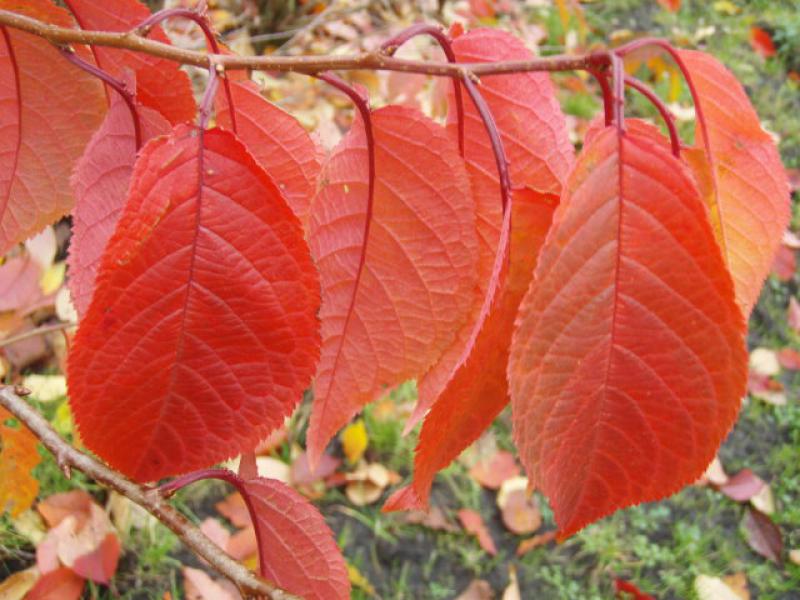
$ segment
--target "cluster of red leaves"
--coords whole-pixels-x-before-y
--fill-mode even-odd
[[[188,80],[176,65],[119,49],[77,49],[82,58],[125,82],[135,97],[139,136],[128,107],[114,91],[68,65],[46,41],[2,27],[0,59],[0,144],[0,254],[67,212],[74,220],[69,279],[81,320],[68,365],[70,400],[83,441],[112,466],[140,482],[181,474],[254,449],[293,410],[312,381],[316,395],[307,438],[310,464],[315,466],[335,432],[384,390],[412,377],[419,379],[420,403],[412,421],[424,418],[412,483],[389,499],[387,509],[425,508],[434,476],[476,438],[511,400],[516,444],[532,484],[550,499],[562,537],[621,507],[663,497],[698,479],[735,420],[747,380],[746,320],[769,270],[788,219],[788,186],[778,154],[737,81],[719,62],[702,52],[680,51],[677,55],[692,83],[698,117],[696,143],[675,157],[658,129],[638,121],[592,126],[576,159],[549,76],[541,72],[488,77],[480,85],[508,159],[513,195],[504,199],[490,137],[476,107],[466,104],[461,151],[455,110],[444,128],[413,107],[388,106],[360,117],[327,157],[294,119],[265,100],[251,83],[236,77],[216,96],[217,128],[193,126],[196,110]],[[236,479],[261,533],[261,550],[286,544],[281,566],[261,552],[261,572],[293,592],[313,597],[347,597],[347,575],[322,518],[297,494],[270,479]],[[149,13],[137,0],[119,0],[112,13],[98,0],[69,0],[67,12],[45,0],[0,0],[0,7],[65,26],[122,31],[136,27]],[[479,62],[533,58],[522,42],[506,32],[477,29],[453,40],[456,61]]]

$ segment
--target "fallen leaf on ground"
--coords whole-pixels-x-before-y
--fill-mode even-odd
[[[793,370],[800,370],[800,352],[791,348],[784,348],[778,352],[778,359],[780,364],[784,369]]]
[[[508,479],[519,475],[520,471],[513,454],[507,451],[497,451],[494,455],[484,460],[480,460],[470,469],[469,474],[481,485],[489,489],[499,489],[503,482]]]
[[[184,579],[184,587],[186,600],[237,600],[242,597],[236,592],[229,589],[213,579],[202,570],[187,567],[183,567],[182,571]]]
[[[723,466],[717,455],[713,460],[709,465],[703,475],[698,480],[694,485],[705,485],[709,484],[717,486],[721,486],[728,482],[729,478],[725,472]]]
[[[200,524],[200,531],[203,533],[221,549],[226,549],[228,545],[231,536],[229,531],[222,525],[218,519],[212,518],[207,518]]]
[[[775,502],[769,485],[765,484],[759,491],[750,498],[751,505],[763,513],[769,515],[773,514],[775,511]]]
[[[46,375],[35,374],[26,376],[23,380],[23,386],[31,390],[31,394],[37,401],[46,403],[63,398],[67,395],[66,377],[62,375]]]
[[[718,488],[721,493],[738,502],[744,502],[748,501],[760,492],[765,485],[765,482],[749,469],[745,468],[740,471],[729,479],[728,482]]]
[[[27,595],[24,600],[79,600],[82,594],[85,583],[84,579],[73,572],[72,570],[64,567],[42,575]]]
[[[764,58],[774,57],[776,53],[776,49],[771,36],[770,33],[758,26],[751,26],[749,34],[750,45],[757,54]]]
[[[341,463],[340,460],[328,454],[323,454],[315,471],[311,472],[307,452],[302,452],[293,462],[291,466],[290,481],[293,486],[307,486],[325,479],[334,473]]]
[[[251,519],[245,501],[238,492],[234,492],[221,501],[216,503],[215,507],[219,513],[228,519],[235,527],[245,527],[251,524]]]
[[[782,561],[783,542],[781,531],[769,516],[751,507],[746,512],[742,522],[746,535],[747,542],[754,551],[780,565]]]
[[[360,589],[369,596],[372,597],[376,595],[375,589],[369,581],[354,565],[347,563],[346,568],[347,566],[348,577],[351,584],[355,587]]]
[[[32,469],[42,461],[37,449],[38,442],[35,436],[25,427],[20,422],[13,426],[5,423],[14,417],[10,413],[0,406],[0,515],[8,511],[12,518],[18,516],[30,507],[35,499],[39,489],[38,481],[32,476]]]
[[[792,279],[797,269],[796,258],[794,251],[784,245],[781,245],[774,259],[771,269],[771,273],[781,281],[787,282]]]
[[[542,524],[542,519],[538,504],[534,498],[528,496],[525,490],[516,490],[507,495],[506,500],[501,512],[502,520],[507,529],[518,535],[522,535],[531,533],[537,530]]]
[[[491,600],[495,597],[493,591],[490,585],[487,581],[480,579],[475,579],[467,587],[455,600]]]
[[[354,464],[358,462],[363,455],[368,445],[368,436],[363,419],[359,419],[345,428],[340,435],[343,451],[349,463]]]
[[[509,582],[503,593],[502,600],[521,600],[521,594],[518,582],[516,567],[512,564],[508,565],[509,577]]]
[[[22,600],[25,596],[34,586],[39,577],[39,571],[34,567],[12,574],[0,583],[0,597],[4,600]]]
[[[493,556],[497,554],[497,549],[480,514],[472,509],[462,509],[458,511],[458,517],[464,529],[468,532],[476,536],[481,547],[484,551]]]
[[[630,582],[619,578],[615,578],[614,585],[616,598],[623,600],[655,600],[654,597],[641,591],[637,586]]]
[[[521,556],[534,549],[540,546],[542,546],[556,539],[556,531],[554,530],[536,535],[521,542],[518,546],[516,552],[517,556]]]
[[[400,478],[381,464],[377,463],[365,464],[361,463],[356,471],[344,475],[348,482],[345,489],[345,493],[350,501],[357,506],[363,506],[377,502],[388,485],[395,483]]]
[[[694,588],[699,600],[745,600],[749,598],[749,594],[745,596],[741,595],[741,588],[731,586],[728,582],[718,577],[701,574],[695,577]],[[747,590],[745,581],[745,590]]]
[[[790,561],[797,565],[800,565],[800,549],[792,549],[789,553],[789,557]]]
[[[750,369],[758,374],[766,376],[773,376],[780,373],[780,366],[776,351],[765,348],[756,348],[750,353],[749,360]]]
[[[796,332],[800,333],[800,303],[793,297],[791,297],[787,309],[787,322],[790,328]]]
[[[769,376],[763,375],[750,371],[748,375],[748,393],[754,397],[767,403],[777,406],[782,406],[787,403],[787,399],[782,382]]]
[[[406,523],[413,524],[418,524],[434,530],[438,530],[451,532],[455,532],[459,531],[458,527],[448,520],[441,508],[437,506],[433,506],[427,511],[410,511],[401,513],[401,517]]]
[[[261,477],[277,480],[288,484],[290,481],[290,466],[278,459],[272,457],[256,456],[257,475]]]

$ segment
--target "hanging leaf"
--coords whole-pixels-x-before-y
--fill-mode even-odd
[[[744,347],[744,321],[734,301],[732,284],[707,221],[706,211],[690,174],[665,148],[663,141],[637,131],[618,136],[608,127],[586,146],[566,188],[537,265],[535,279],[523,300],[515,327],[508,372],[514,415],[514,436],[522,462],[536,487],[548,495],[563,538],[619,508],[663,497],[696,480],[703,473],[734,421],[746,386],[747,358]]]
[[[142,104],[160,113],[172,124],[192,121],[197,111],[190,80],[178,63],[138,52],[111,47],[93,46],[92,52],[98,66],[116,76],[122,76],[127,68],[134,71],[137,83],[137,100]],[[112,3],[102,0],[64,0],[81,29],[117,32],[127,32],[138,26],[151,15],[149,9],[137,0],[116,0]],[[167,44],[171,43],[160,27],[156,25],[148,35],[148,39]],[[109,87],[108,94],[114,93]]]
[[[37,438],[25,427],[21,423],[11,424],[13,417],[6,409],[0,407],[0,516],[7,511],[12,518],[18,516],[31,506],[37,495],[39,488],[38,482],[32,474],[32,470],[42,461],[37,449]]]
[[[706,140],[701,125],[697,125],[695,148],[684,153],[694,170],[710,212],[713,229],[734,282],[737,300],[746,318],[759,296],[763,282],[769,271],[789,220],[789,194],[787,178],[776,147],[770,135],[762,128],[757,115],[740,83],[720,62],[711,56],[697,51],[679,51],[699,95],[699,101],[708,133]]]
[[[360,281],[354,291],[361,255],[368,191],[367,144],[363,123],[358,119],[329,160],[322,174],[322,187],[313,204],[309,224],[309,243],[319,268],[323,291],[322,320],[323,349],[315,385],[315,400],[307,439],[310,462],[314,464],[335,432],[385,389],[424,372],[453,340],[454,332],[463,324],[475,294],[477,249],[473,202],[464,165],[455,145],[442,128],[412,108],[389,106],[372,113],[377,171],[373,214]]]
[[[88,144],[86,150],[76,166],[71,181],[76,200],[76,206],[72,213],[72,234],[69,247],[69,273],[68,284],[74,306],[80,316],[85,314],[93,294],[96,274],[103,251],[114,230],[125,202],[137,151],[134,126],[130,110],[118,94],[114,91],[110,108],[103,123]],[[158,112],[139,105],[137,110],[140,118],[142,144],[154,137],[169,133],[171,126]],[[135,89],[135,83],[129,78],[129,89]]]
[[[290,206],[303,223],[307,222],[309,208],[315,191],[316,182],[320,169],[317,148],[308,133],[295,118],[265,99],[261,94],[256,84],[250,81],[233,81],[230,85],[233,100],[237,134],[264,169],[268,172],[284,195]],[[222,128],[234,129],[230,110],[224,90],[220,90],[216,99],[217,121]]]
[[[71,406],[84,443],[120,471],[137,480],[147,481],[205,466],[252,449],[297,405],[312,376],[318,353],[318,281],[298,221],[275,186],[232,133],[216,129],[201,133],[194,127],[179,124],[169,136],[154,140],[143,150],[134,171],[128,199],[115,232],[102,259],[93,300],[77,332],[69,357],[68,376]]]
[[[13,245],[26,239],[71,210],[73,201],[68,182],[73,165],[81,155],[94,130],[100,125],[105,111],[105,104],[101,84],[91,76],[70,65],[48,41],[18,30],[0,26],[0,161],[0,255],[5,254]],[[67,12],[46,0],[0,0],[0,9],[7,10],[63,27],[71,27],[73,23]]]
[[[350,584],[344,560],[324,519],[317,509],[298,493],[282,483],[269,479],[257,478],[243,481],[240,490],[248,499],[255,514],[254,521],[258,543],[260,572],[262,576],[289,592],[311,600],[350,599]]]
[[[482,78],[480,90],[494,117],[509,163],[509,173],[514,186],[558,195],[574,160],[574,151],[567,134],[566,120],[561,110],[549,74],[541,72]],[[502,217],[499,178],[492,147],[483,122],[473,104],[467,98],[464,103],[464,153],[474,197],[479,244],[479,260],[478,271],[480,290],[468,319],[452,345],[418,383],[419,402],[406,430],[420,420],[445,388],[469,340],[481,310],[482,300],[487,291],[497,248]],[[502,30],[479,28],[457,38],[453,41],[453,50],[459,62],[471,63],[532,59],[533,55],[517,37]],[[448,114],[448,133],[456,140],[458,135],[457,116],[451,91]]]
[[[425,508],[435,473],[453,460],[487,428],[509,401],[506,373],[512,332],[518,307],[530,284],[539,251],[547,233],[557,201],[556,197],[523,190],[514,195],[512,221],[511,264],[500,299],[485,322],[469,358],[452,377],[425,419],[415,453],[413,491],[400,490],[387,501],[385,511]]]

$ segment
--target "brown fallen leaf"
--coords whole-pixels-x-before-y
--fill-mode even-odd
[[[422,525],[430,529],[451,532],[455,532],[460,531],[458,527],[448,520],[441,508],[437,506],[433,506],[427,511],[410,511],[401,513],[401,517],[406,523]]]
[[[554,530],[550,531],[544,532],[522,541],[521,541],[517,548],[516,555],[521,556],[534,549],[540,546],[542,546],[556,539],[557,532]]]
[[[750,498],[750,504],[758,510],[769,516],[775,512],[775,502],[769,485],[765,484],[759,491]]]
[[[704,473],[695,484],[699,486],[704,485],[709,485],[720,486],[726,484],[729,479],[719,458],[715,456],[713,460],[706,469]]]
[[[487,459],[480,460],[470,469],[469,474],[481,485],[489,489],[499,489],[503,482],[506,480],[519,475],[520,469],[512,453],[505,451],[498,451]]]
[[[215,507],[219,513],[228,519],[235,527],[245,527],[251,524],[250,516],[245,502],[243,498],[238,492],[234,492],[221,501],[216,503]]]
[[[749,469],[745,468],[740,471],[729,479],[728,482],[718,487],[719,491],[728,497],[738,502],[747,502],[761,491],[766,484],[764,481]]]
[[[769,516],[750,506],[746,512],[742,522],[746,535],[747,542],[754,551],[782,566],[783,559],[782,555],[783,549],[783,543],[781,531]]]
[[[516,567],[512,564],[509,564],[508,568],[509,574],[509,582],[503,593],[502,600],[521,600],[521,594],[518,582]]]
[[[455,600],[491,600],[495,597],[493,591],[490,585],[487,581],[480,579],[474,579]]]
[[[791,562],[797,565],[800,565],[800,549],[793,549],[789,551],[789,558]]]
[[[733,574],[724,576],[722,579],[725,584],[729,587],[740,600],[750,600],[750,593],[748,587],[747,578],[744,572],[738,572]]]
[[[749,593],[744,582],[746,595],[742,597],[740,588],[735,587],[736,582],[732,581],[733,585],[730,584],[723,578],[701,574],[695,578],[694,587],[698,600],[747,600]]]
[[[363,506],[377,502],[387,487],[392,483],[397,481],[397,476],[380,463],[374,463],[366,464],[362,462],[354,472],[345,474],[345,478],[348,482],[345,489],[345,494],[352,503],[357,506]]]
[[[468,532],[476,536],[481,547],[484,551],[493,556],[497,554],[497,549],[480,514],[472,509],[462,509],[458,511],[458,517],[464,529]]]
[[[40,575],[36,568],[32,567],[12,574],[0,583],[0,597],[4,600],[22,600],[26,595],[34,586]]]

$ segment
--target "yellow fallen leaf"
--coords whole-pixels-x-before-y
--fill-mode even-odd
[[[4,600],[22,600],[33,587],[41,575],[36,567],[31,568],[11,574],[10,576],[0,583],[0,597]]]
[[[346,565],[350,582],[353,586],[361,590],[369,596],[375,596],[376,594],[375,589],[363,574],[353,565],[348,562]]]
[[[53,264],[43,272],[39,282],[42,292],[46,295],[52,294],[60,288],[64,281],[66,265],[65,261],[60,261]]]
[[[718,577],[701,574],[696,577],[694,584],[695,591],[699,600],[741,600],[741,597],[724,581]]]
[[[719,0],[714,2],[712,6],[715,11],[725,15],[732,16],[741,13],[741,8],[728,0]]]
[[[65,376],[61,375],[45,375],[33,374],[25,377],[23,381],[23,386],[31,391],[31,395],[39,402],[48,403],[62,398],[67,395],[67,389]]]
[[[359,419],[345,428],[341,434],[341,440],[345,456],[350,464],[355,464],[361,459],[368,445],[368,436],[365,425],[363,420]]]
[[[38,443],[36,437],[26,428],[22,424],[10,425],[5,422],[13,418],[11,413],[0,407],[0,515],[7,510],[13,519],[31,506],[37,495],[39,488],[38,482],[33,476],[31,472],[41,460],[37,447]]]

